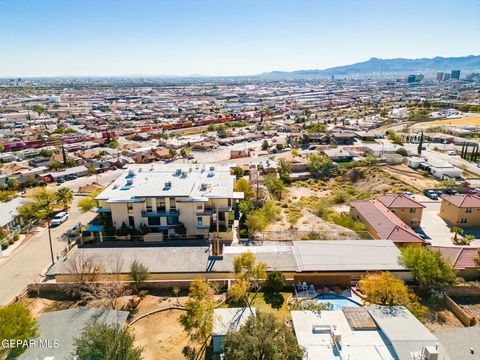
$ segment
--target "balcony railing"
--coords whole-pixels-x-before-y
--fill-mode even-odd
[[[176,209],[168,209],[170,210],[154,211],[146,211],[144,210],[141,212],[141,216],[144,217],[158,217],[162,216],[179,215],[179,211]]]

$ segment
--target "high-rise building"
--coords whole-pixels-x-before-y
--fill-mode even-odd
[[[419,82],[424,79],[424,75],[420,74],[415,75],[411,74],[413,75],[409,75],[407,79],[407,83],[412,83]]]
[[[460,80],[460,72],[462,71],[458,70],[452,70],[451,73],[451,77],[449,78],[456,80]]]
[[[442,80],[446,81],[450,79],[450,73],[445,73],[444,75],[444,79]]]
[[[444,72],[437,72],[436,78],[437,79],[435,80],[440,82],[444,80]]]

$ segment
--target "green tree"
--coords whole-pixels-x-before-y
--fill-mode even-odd
[[[236,192],[243,192],[244,194],[244,199],[247,200],[252,200],[255,195],[255,193],[251,184],[248,180],[241,178],[235,181],[234,190]]]
[[[246,219],[245,225],[247,228],[251,239],[257,232],[264,230],[268,223],[265,217],[265,216],[260,209],[256,209],[256,210],[251,211],[247,214]]]
[[[451,265],[442,255],[439,251],[435,251],[427,248],[406,247],[402,252],[400,260],[406,267],[410,269],[416,281],[421,285],[430,286],[434,286],[446,284],[452,284],[456,278],[456,273]]]
[[[330,177],[335,169],[335,165],[333,163],[331,159],[324,155],[318,155],[313,153],[309,155],[307,166],[308,170],[317,178],[326,179]]]
[[[321,123],[315,123],[311,124],[306,127],[307,133],[324,133],[326,130],[326,125]]]
[[[295,336],[290,328],[282,321],[276,318],[274,314],[257,311],[256,316],[250,316],[244,325],[237,331],[229,330],[223,342],[223,345],[226,359],[271,360],[302,360],[304,357],[304,351],[298,344]]]
[[[13,304],[1,307],[0,308],[0,343],[3,339],[24,340],[28,340],[38,335],[37,323],[27,308],[21,304]],[[26,348],[22,347],[16,347],[10,350],[6,347],[0,346],[0,358],[4,358],[8,354],[9,358],[15,358],[21,354]]]
[[[12,178],[8,178],[7,183],[6,181],[7,187],[7,189],[11,191],[16,191],[18,189],[19,185],[18,181],[16,179]]]
[[[404,282],[388,272],[383,272],[380,274],[368,274],[362,277],[359,283],[360,290],[365,294],[367,302],[375,304],[390,306],[404,306],[408,309],[418,318],[423,321],[427,309],[419,303],[418,298],[415,294],[408,289]]]
[[[408,155],[408,153],[406,149],[402,147],[403,148],[399,148],[396,152],[398,154],[402,156],[407,157]]]
[[[186,312],[179,317],[179,321],[189,336],[192,343],[200,344],[204,349],[210,337],[213,326],[214,294],[214,290],[210,283],[204,278],[196,278],[191,284],[189,290],[189,296],[184,305]]]
[[[266,277],[266,270],[267,264],[263,262],[256,263],[255,255],[249,251],[234,257],[233,264],[235,278],[235,282],[228,288],[228,295],[233,301],[242,303],[250,308],[258,292],[261,288],[261,285]]]
[[[74,340],[74,351],[73,355],[79,360],[138,360],[142,359],[142,349],[134,346],[135,337],[129,332],[127,328],[118,324],[109,325],[105,323],[93,323],[86,326],[79,337]]]
[[[183,147],[180,151],[180,155],[182,158],[186,158],[188,155],[188,151],[184,148]]]
[[[286,282],[286,280],[284,274],[280,271],[275,270],[275,271],[270,272],[267,274],[267,278],[265,283],[266,287],[267,287],[278,293],[278,292],[282,291],[285,286]]]
[[[291,178],[290,178],[292,171],[292,165],[290,161],[284,158],[280,158],[278,162],[278,173],[280,177],[281,180],[285,182],[290,182]]]
[[[216,127],[216,129],[218,138],[227,138],[228,136],[227,129],[225,125],[221,124]]]
[[[177,155],[177,151],[175,149],[171,148],[170,147],[169,152],[170,157],[175,157]]]
[[[421,155],[423,146],[424,138],[424,136],[423,131],[422,131],[419,143],[417,150],[418,155]]]
[[[265,139],[262,143],[261,149],[264,151],[267,151],[269,147],[270,146],[268,141],[266,140]]]
[[[64,209],[68,209],[74,199],[73,192],[70,188],[65,187],[61,187],[63,188],[58,189],[55,194],[56,196],[56,204],[61,205]]]
[[[278,200],[281,200],[283,195],[287,192],[287,188],[282,180],[278,178],[275,174],[268,174],[265,178],[264,182],[269,192],[272,196]]]
[[[237,179],[241,178],[244,174],[244,171],[242,167],[238,165],[236,166],[232,169],[233,174],[235,175]]]
[[[55,192],[47,188],[43,187],[34,189],[31,194],[28,202],[22,206],[19,210],[19,214],[24,217],[28,219],[36,218],[39,219],[46,219],[47,221],[51,258],[52,264],[54,261],[53,250],[51,236],[51,218],[54,212],[54,209],[57,204],[57,198]]]
[[[148,267],[141,262],[135,259],[130,265],[129,274],[129,279],[132,283],[132,287],[134,292],[138,294],[143,286],[148,277]]]
[[[77,206],[83,214],[90,211],[97,207],[98,207],[98,203],[95,199],[90,196],[88,196],[79,200],[78,204],[77,202]]]
[[[400,135],[393,131],[391,131],[388,135],[388,139],[394,144],[403,146],[403,143],[402,138]]]

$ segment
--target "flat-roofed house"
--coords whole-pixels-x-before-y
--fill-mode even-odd
[[[350,213],[353,218],[365,224],[368,231],[374,239],[379,239],[392,240],[396,245],[401,246],[405,245],[418,247],[423,245],[424,242],[422,238],[406,224],[393,212],[379,200],[359,200],[350,202]]]
[[[388,194],[377,197],[377,199],[405,223],[412,227],[420,227],[423,213],[424,205],[416,201],[410,197],[402,194]]]
[[[439,216],[451,225],[462,227],[476,227],[480,226],[480,196],[472,194],[463,194],[459,195],[443,195]]]

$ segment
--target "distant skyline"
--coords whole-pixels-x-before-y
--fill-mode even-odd
[[[288,71],[307,69],[322,69],[365,61],[372,57],[388,59],[393,58],[455,57],[480,54],[480,0],[336,0],[325,1],[303,0],[59,0],[0,0],[0,77],[71,76],[187,75],[250,75],[277,70]]]

